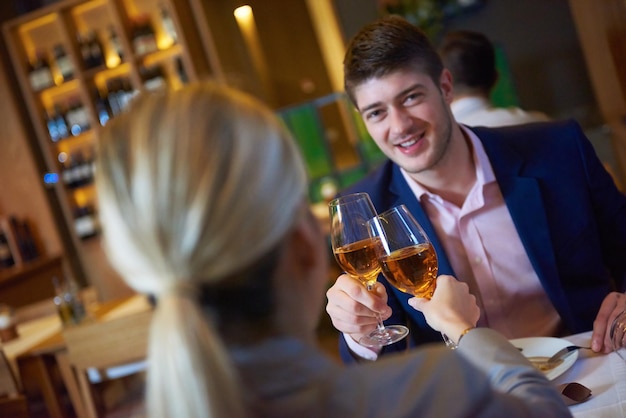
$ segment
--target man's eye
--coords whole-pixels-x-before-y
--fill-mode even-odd
[[[405,103],[409,104],[417,102],[421,99],[422,95],[423,94],[418,93],[414,93],[409,95],[405,98]]]
[[[370,121],[374,121],[379,120],[382,116],[382,114],[383,112],[379,110],[373,110],[375,111],[368,112],[366,115],[366,119]]]

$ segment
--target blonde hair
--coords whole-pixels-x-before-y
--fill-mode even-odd
[[[150,417],[240,417],[246,415],[236,376],[223,341],[218,337],[216,325],[201,305],[202,288],[224,283],[235,274],[256,263],[274,249],[291,226],[305,195],[307,176],[297,147],[273,113],[251,97],[222,86],[207,83],[138,98],[129,111],[108,124],[99,139],[96,182],[105,249],[113,265],[130,285],[139,292],[155,295],[158,300],[151,328],[148,359],[147,411]]]

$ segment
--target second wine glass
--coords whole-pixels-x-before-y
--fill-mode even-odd
[[[370,236],[376,239],[376,249],[383,274],[389,283],[401,291],[418,297],[430,299],[435,291],[438,271],[438,263],[436,253],[426,233],[404,205],[401,205],[390,209],[367,222]],[[457,347],[455,343],[442,333],[443,339],[447,346],[453,349]]]
[[[336,261],[347,274],[363,283],[368,291],[372,291],[381,270],[375,250],[377,238],[372,238],[368,232],[367,221],[376,216],[376,211],[367,193],[355,193],[332,200],[329,204],[331,226],[330,230],[331,242]],[[394,343],[405,337],[408,333],[408,329],[400,325],[384,326],[381,317],[377,315],[377,329],[359,340],[360,344],[370,347],[380,347]]]

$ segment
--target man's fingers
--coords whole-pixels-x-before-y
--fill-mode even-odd
[[[616,292],[611,292],[603,301],[593,325],[593,329],[591,346],[593,351],[598,352],[602,351],[606,353],[610,352],[612,350],[612,346],[610,338],[610,328],[613,321],[626,307],[626,295]]]

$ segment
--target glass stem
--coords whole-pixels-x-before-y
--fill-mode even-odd
[[[380,331],[385,331],[385,327],[381,316],[379,313],[376,313],[377,323],[377,329]],[[366,284],[366,289],[371,292],[372,290],[373,292],[374,284],[370,283],[369,283]]]

